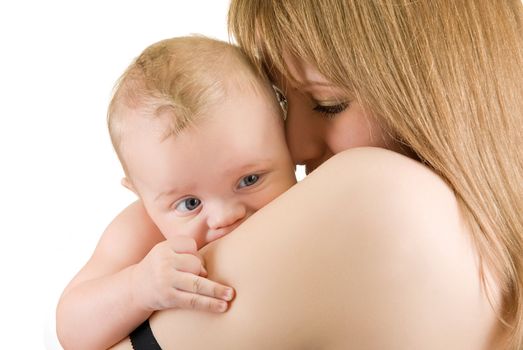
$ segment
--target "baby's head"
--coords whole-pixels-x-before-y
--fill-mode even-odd
[[[236,47],[220,41],[195,36],[164,40],[147,48],[124,73],[116,87],[108,112],[108,121],[111,138],[126,175],[122,182],[140,197],[149,215],[167,238],[173,235],[186,235],[194,238],[199,248],[231,231],[253,213],[268,203],[295,183],[294,168],[285,143],[282,114],[268,80],[257,72]]]

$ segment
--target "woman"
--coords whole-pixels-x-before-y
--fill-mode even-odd
[[[234,287],[238,294],[228,313],[217,315],[179,310],[159,312],[151,318],[151,328],[162,348],[275,349],[489,349],[498,348],[521,349],[523,342],[523,219],[519,209],[523,208],[522,114],[523,110],[523,11],[521,1],[360,1],[318,0],[300,1],[232,0],[229,22],[232,33],[254,63],[271,77],[288,106],[286,128],[288,143],[295,162],[306,166],[309,176],[229,235],[204,249],[210,278]],[[119,217],[110,229],[129,230],[134,228]],[[128,208],[120,217],[144,213],[139,203]],[[127,339],[117,347],[131,348]]]

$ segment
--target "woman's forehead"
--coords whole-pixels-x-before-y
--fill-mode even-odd
[[[318,86],[332,86],[333,84],[318,70],[316,66],[306,60],[284,52],[283,57],[283,61],[285,65],[286,71],[285,73],[274,71],[269,74],[271,80],[281,83],[284,82],[289,83],[296,88],[305,89],[311,85]]]

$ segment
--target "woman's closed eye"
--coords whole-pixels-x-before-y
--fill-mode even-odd
[[[175,204],[175,210],[181,213],[186,213],[191,212],[195,210],[201,205],[201,201],[197,198],[193,197],[186,197]]]
[[[315,111],[319,113],[328,118],[333,118],[338,114],[342,112],[349,106],[349,102],[340,102],[342,103],[330,104],[324,104],[316,103],[316,106],[312,109]]]

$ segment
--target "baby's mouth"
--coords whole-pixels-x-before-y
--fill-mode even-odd
[[[240,220],[235,223],[226,227],[216,230],[210,231],[208,232],[208,236],[209,242],[216,240],[223,237],[227,235],[238,227],[244,220]]]

